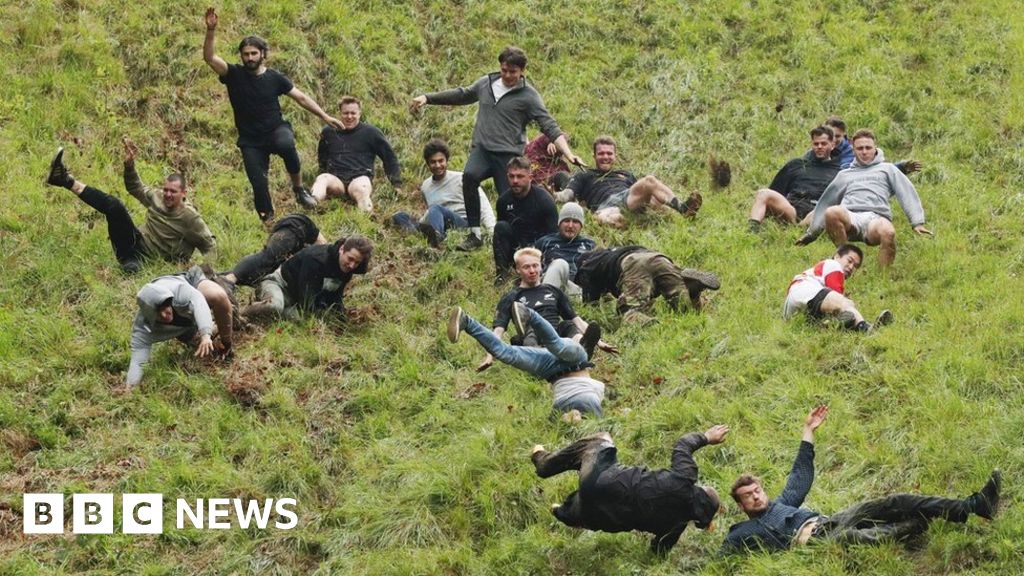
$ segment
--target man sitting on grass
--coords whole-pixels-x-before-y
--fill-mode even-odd
[[[657,206],[666,205],[687,217],[694,217],[703,203],[700,193],[692,193],[686,201],[680,201],[669,187],[650,174],[639,179],[631,172],[613,168],[617,160],[615,140],[608,136],[599,136],[593,144],[595,167],[576,174],[562,191],[555,193],[555,199],[560,202],[577,200],[585,203],[599,222],[622,229],[625,225],[622,209],[634,212],[641,211],[649,205]]]
[[[561,505],[552,505],[552,514],[567,526],[614,533],[635,530],[653,533],[650,549],[657,553],[667,553],[676,543],[691,520],[700,529],[710,529],[713,519],[720,509],[719,495],[712,487],[697,485],[698,468],[692,454],[702,446],[722,443],[729,430],[727,426],[717,425],[704,432],[691,432],[681,437],[673,448],[671,468],[651,471],[644,467],[624,466],[617,463],[617,449],[607,431],[578,441],[554,453],[547,452],[541,444],[534,447],[531,455],[538,477],[547,478],[572,469],[579,471],[579,489],[570,494]]]
[[[1001,473],[994,469],[985,487],[961,500],[911,494],[898,494],[861,503],[829,516],[801,507],[814,481],[814,432],[824,422],[829,408],[822,404],[811,411],[805,421],[798,453],[782,494],[772,501],[767,498],[760,479],[749,474],[742,475],[732,486],[731,495],[749,519],[731,526],[722,548],[725,553],[757,549],[777,551],[815,541],[832,541],[848,544],[874,544],[889,540],[901,541],[926,531],[931,520],[940,517],[952,522],[965,523],[971,513],[991,520],[997,511],[1001,486]]]
[[[833,257],[819,262],[813,267],[795,276],[789,286],[783,310],[783,318],[787,320],[804,310],[813,319],[821,319],[827,316],[836,316],[847,329],[866,332],[889,323],[894,319],[890,310],[882,310],[873,325],[866,322],[852,300],[844,295],[845,281],[862,265],[863,253],[859,247],[845,243],[839,247]]]
[[[130,343],[131,358],[126,380],[127,389],[135,388],[141,381],[144,367],[150,360],[152,344],[176,338],[188,344],[198,336],[196,357],[204,357],[214,353],[223,358],[230,358],[232,354],[232,305],[228,294],[217,284],[207,278],[198,266],[194,266],[185,273],[160,277],[142,287],[137,294],[138,312],[133,324]],[[215,317],[219,343],[215,346],[213,341]]]
[[[450,315],[447,327],[447,338],[454,343],[462,332],[469,334],[493,357],[538,378],[547,380],[553,384],[554,399],[553,408],[558,411],[568,413],[575,410],[601,416],[601,403],[604,397],[605,384],[590,377],[589,368],[593,366],[588,360],[586,349],[595,347],[597,333],[593,333],[592,340],[579,343],[571,339],[559,337],[554,328],[538,313],[516,301],[512,309],[512,319],[521,335],[529,329],[535,334],[540,347],[515,346],[507,344],[499,337],[464,312],[461,307],[455,308]],[[489,364],[478,369],[485,369]]]
[[[216,247],[215,238],[198,212],[188,200],[186,182],[182,175],[175,173],[168,175],[160,189],[150,189],[143,184],[135,168],[137,149],[129,139],[124,138],[124,182],[127,191],[147,208],[147,215],[141,230],[136,227],[124,203],[115,197],[75,179],[63,162],[64,148],[59,148],[51,163],[47,184],[67,188],[76,194],[83,202],[104,215],[107,223],[107,233],[121,268],[128,274],[139,271],[144,259],[158,256],[167,261],[180,263],[188,261],[196,249],[209,257]]]

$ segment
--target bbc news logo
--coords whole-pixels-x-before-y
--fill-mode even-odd
[[[259,529],[274,528],[286,530],[296,527],[299,520],[295,510],[297,503],[293,498],[254,500],[220,498],[201,499],[175,499],[175,525],[178,530],[188,527],[200,529],[230,529],[236,526],[243,529],[253,526]],[[157,493],[126,493],[121,495],[121,534],[162,534],[164,530],[164,495]],[[111,493],[72,494],[71,519],[71,532],[75,534],[114,534],[115,498]],[[28,534],[63,534],[65,529],[64,495],[60,493],[25,493],[23,497],[23,533]]]

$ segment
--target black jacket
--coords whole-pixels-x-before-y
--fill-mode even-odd
[[[365,259],[354,271],[346,273],[341,270],[338,260],[341,248],[345,241],[344,238],[332,244],[307,246],[281,265],[281,274],[286,284],[289,295],[296,302],[300,309],[317,312],[334,308],[339,313],[344,311],[342,299],[344,290],[353,274],[365,274],[369,266],[369,258]],[[325,280],[337,280],[337,287],[325,288]]]
[[[636,245],[622,247],[596,250],[586,253],[581,256],[575,282],[581,287],[583,300],[589,302],[598,300],[604,293],[609,292],[615,296],[620,295],[619,284],[621,273],[621,262],[627,256],[633,253],[649,250],[645,247]]]

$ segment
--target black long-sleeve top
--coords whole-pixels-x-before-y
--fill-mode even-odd
[[[286,284],[289,295],[301,309],[316,312],[332,309],[340,313],[344,310],[342,299],[344,290],[353,274],[364,274],[369,267],[369,259],[364,260],[353,272],[342,272],[339,263],[339,254],[345,238],[332,244],[306,246],[281,266],[281,274]],[[325,280],[337,280],[337,286],[325,287]]]
[[[360,176],[366,176],[372,179],[375,157],[381,158],[385,172],[392,186],[399,187],[402,183],[399,161],[393,149],[381,131],[374,126],[360,121],[352,130],[340,130],[330,126],[323,127],[318,146],[318,159],[320,172],[332,174],[343,180],[348,181]]]

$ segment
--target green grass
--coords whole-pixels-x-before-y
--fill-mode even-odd
[[[126,397],[111,393],[124,376],[135,292],[143,282],[176,267],[152,262],[135,278],[117,272],[101,218],[66,193],[40,184],[53,150],[62,143],[75,176],[121,196],[119,139],[128,134],[141,146],[140,172],[149,183],[175,168],[188,173],[194,200],[219,239],[219,269],[261,246],[265,235],[253,215],[226,94],[201,57],[203,2],[57,1],[1,4],[0,182],[0,445],[0,573],[319,574],[1018,574],[1024,553],[1017,484],[1024,467],[1024,350],[1021,345],[1024,211],[1024,36],[1015,2],[675,2],[295,2],[221,3],[217,51],[229,61],[241,35],[259,33],[272,43],[271,63],[332,112],[344,92],[364,98],[364,116],[391,137],[410,184],[427,176],[419,157],[423,142],[437,134],[450,140],[455,170],[464,165],[476,108],[429,107],[414,117],[405,108],[415,93],[471,82],[493,68],[500,47],[515,42],[530,54],[529,76],[584,158],[594,135],[613,134],[628,167],[706,196],[695,222],[658,214],[641,217],[624,233],[588,223],[584,231],[606,245],[638,242],[662,250],[684,265],[717,271],[723,283],[702,315],[674,315],[659,306],[659,322],[647,331],[620,325],[609,301],[580,310],[609,327],[621,357],[600,356],[596,376],[610,384],[605,419],[572,426],[550,417],[550,387],[503,366],[475,375],[482,351],[471,342],[447,343],[441,320],[453,304],[489,320],[497,299],[487,252],[438,254],[380,225],[396,209],[419,209],[412,190],[401,199],[379,178],[372,219],[334,203],[316,218],[330,237],[358,230],[378,242],[374,270],[352,284],[346,301],[363,319],[342,328],[315,319],[265,326],[242,335],[233,366],[209,366],[175,343],[158,346],[142,389]],[[827,513],[894,490],[962,496],[980,486],[993,466],[1004,468],[1006,504],[994,523],[933,524],[920,549],[824,546],[769,556],[715,559],[726,526],[742,517],[733,504],[713,534],[690,530],[666,559],[650,556],[642,535],[579,532],[557,523],[546,509],[576,486],[573,476],[537,480],[526,456],[533,442],[556,446],[600,429],[614,433],[623,462],[663,467],[678,434],[724,422],[733,427],[727,443],[700,451],[701,475],[723,492],[743,470],[763,476],[771,495],[781,490],[807,409],[825,400],[833,411],[818,436],[818,478],[806,504]],[[877,132],[888,157],[921,159],[927,168],[915,178],[935,239],[913,238],[897,206],[899,250],[895,266],[880,273],[874,248],[848,288],[867,315],[892,307],[898,322],[868,338],[778,318],[789,278],[832,251],[826,240],[795,248],[796,230],[768,225],[758,238],[745,231],[748,205],[784,161],[806,150],[806,130],[832,112]],[[44,492],[163,492],[167,498],[295,496],[301,524],[294,530],[203,531],[167,529],[162,536],[21,537],[21,493]],[[287,101],[308,182],[314,176],[317,121]],[[712,190],[705,163],[711,154],[732,163],[733,184]],[[282,166],[275,158],[271,176],[280,213],[292,207]],[[228,392],[239,384],[257,387],[255,405]]]

